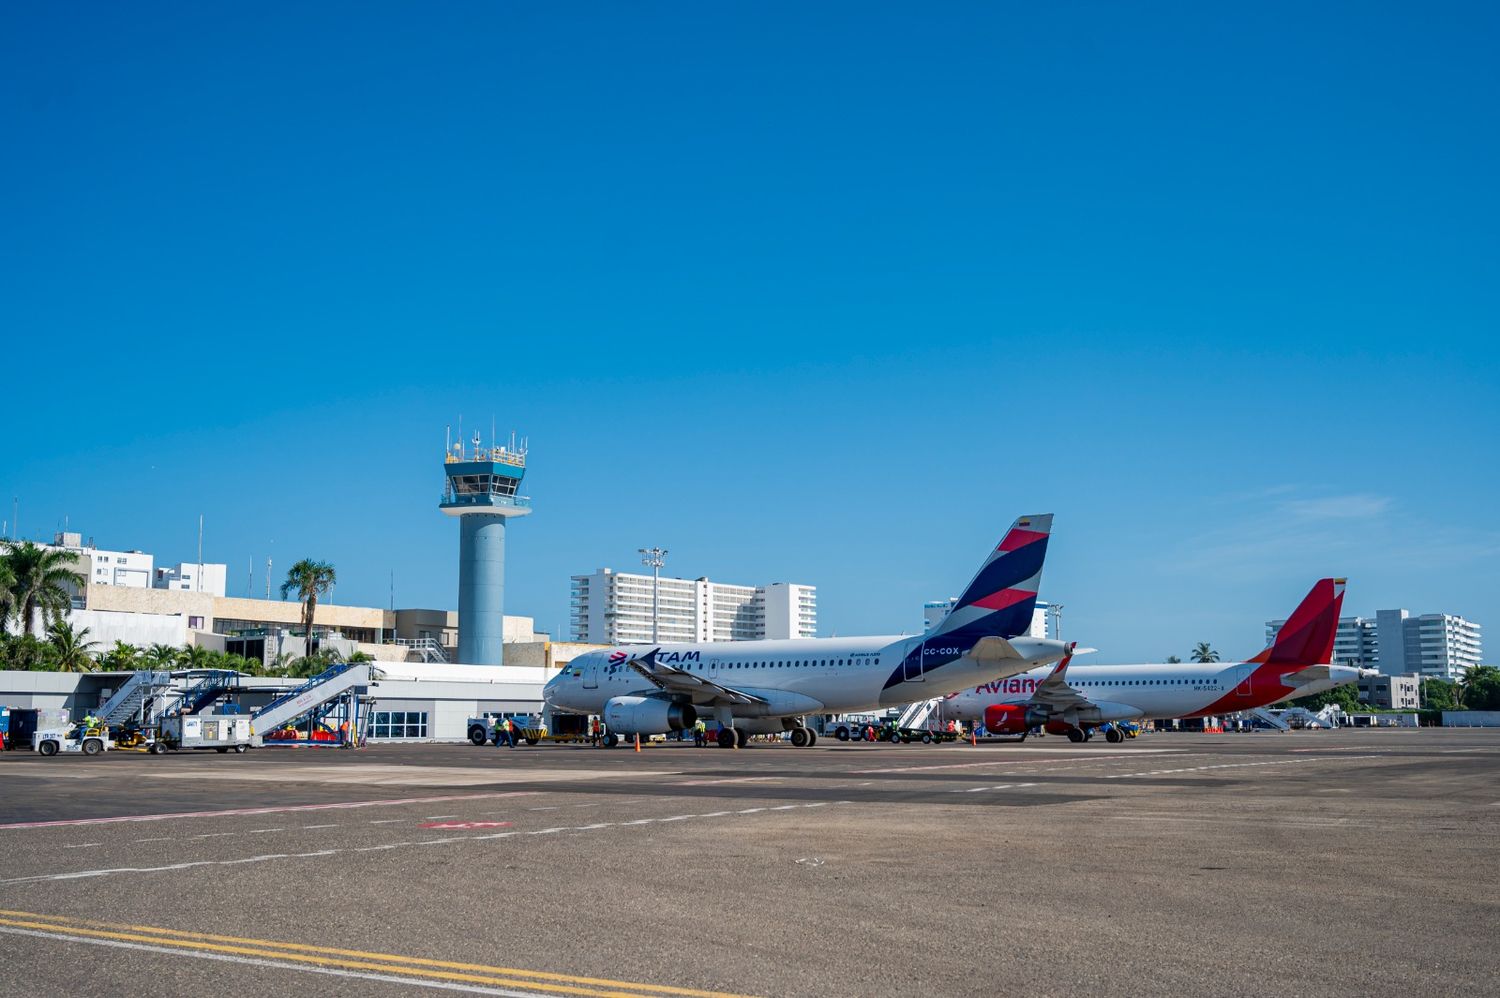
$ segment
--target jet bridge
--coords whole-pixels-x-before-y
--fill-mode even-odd
[[[251,715],[254,732],[262,736],[312,712],[330,702],[349,695],[361,696],[367,693],[369,686],[385,676],[377,667],[364,663],[340,663],[309,679],[300,686],[278,697]]]

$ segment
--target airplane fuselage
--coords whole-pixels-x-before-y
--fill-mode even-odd
[[[843,713],[886,708],[950,694],[1061,658],[1064,649],[1060,642],[1018,637],[1009,642],[1024,658],[982,663],[966,654],[940,664],[917,668],[922,652],[912,655],[923,643],[923,637],[875,636],[864,637],[623,646],[588,652],[573,659],[544,689],[544,698],[552,708],[575,713],[601,713],[607,701],[616,696],[666,696],[629,665],[631,658],[659,648],[654,661],[765,700],[764,704],[738,704],[731,709],[735,718],[782,717],[820,713]]]
[[[1331,665],[1329,678],[1297,683],[1285,683],[1282,677],[1296,673],[1298,666],[1271,667],[1254,663],[1218,664],[1182,664],[1069,666],[1066,683],[1094,703],[1120,704],[1140,710],[1136,718],[1181,718],[1216,715],[1266,706],[1283,700],[1315,694],[1358,679],[1359,669]],[[1027,703],[1050,670],[1041,669],[989,683],[977,684],[948,698],[944,704],[945,716],[964,721],[983,722],[986,707],[998,704]]]

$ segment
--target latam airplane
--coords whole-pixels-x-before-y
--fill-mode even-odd
[[[1053,515],[1019,517],[987,557],[953,609],[940,624],[921,635],[625,646],[589,652],[575,658],[543,688],[544,701],[555,711],[602,715],[609,730],[605,742],[613,747],[621,735],[645,735],[692,729],[701,713],[718,719],[720,747],[742,747],[750,734],[790,732],[793,746],[812,746],[817,734],[804,724],[805,715],[873,710],[939,697],[981,683],[997,681],[1061,659],[1067,647],[1060,641],[1022,637],[1031,625]]]
[[[1179,718],[1208,716],[1261,707],[1283,700],[1315,694],[1359,679],[1359,668],[1329,665],[1345,587],[1345,579],[1325,579],[1316,583],[1269,647],[1247,662],[1226,665],[1202,663],[1070,667],[1073,648],[1054,668],[980,685],[945,699],[943,716],[967,722],[982,722],[990,734],[1024,735],[1036,726],[1077,743],[1091,739],[1093,729],[1111,722],[1147,718]],[[1118,742],[1124,737],[1112,724],[1106,731],[1107,741]]]

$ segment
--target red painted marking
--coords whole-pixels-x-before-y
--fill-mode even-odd
[[[370,807],[488,799],[529,795],[535,795],[537,791],[515,791],[498,793],[397,799],[387,799],[319,804],[156,814],[0,824],[0,830],[11,830],[101,824],[123,822],[145,822],[174,819],[258,815],[277,813]]]
[[[999,545],[998,550],[1005,552],[1010,552],[1047,537],[1046,533],[1019,528],[1015,528],[1008,533]]]
[[[426,829],[477,829],[510,827],[511,822],[505,821],[447,821],[445,822],[432,822],[422,823],[419,827]]]
[[[1013,589],[1006,589],[974,601],[971,605],[994,610],[1000,610],[1036,596],[1036,593]]]

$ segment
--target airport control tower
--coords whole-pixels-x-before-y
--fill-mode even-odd
[[[480,437],[476,432],[468,450],[462,441],[450,445],[445,454],[445,485],[439,509],[461,520],[458,616],[458,661],[465,664],[502,665],[504,572],[506,520],[531,513],[530,500],[517,492],[525,471],[527,447],[524,440],[518,445],[513,434],[508,446],[482,447]]]

